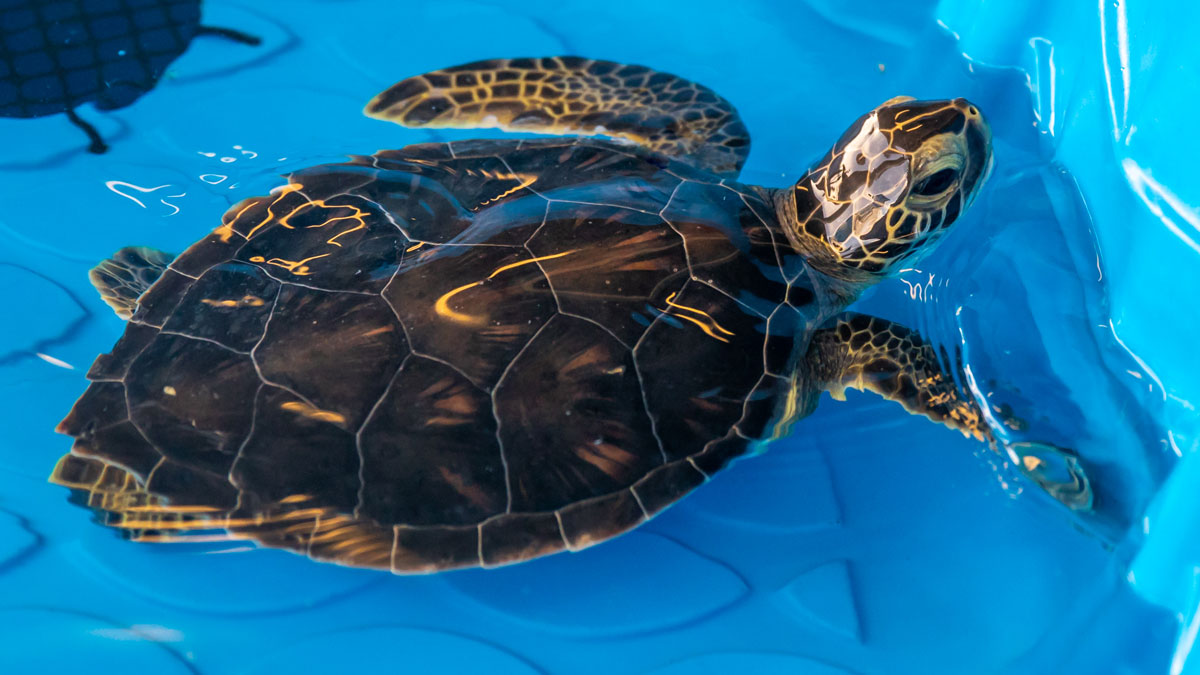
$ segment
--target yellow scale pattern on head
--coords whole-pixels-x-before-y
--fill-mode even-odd
[[[933,212],[908,209],[901,203],[892,207],[891,212],[884,220],[886,236],[879,241],[863,240],[863,233],[856,231],[837,246],[823,239],[819,244],[832,255],[837,263],[849,267],[862,267],[872,263],[885,267],[891,262],[890,246],[905,243],[926,232],[933,221]],[[944,106],[929,109],[913,117],[905,117],[909,110],[902,110],[896,113],[894,126],[878,128],[878,132],[889,140],[888,144],[873,151],[863,152],[863,158],[869,162],[877,159],[886,152],[912,157],[914,153],[901,150],[892,145],[891,138],[896,131],[912,132],[922,127],[919,121],[936,115],[956,106],[951,103]],[[831,155],[825,166],[809,171],[813,174],[824,168],[824,177],[818,186],[820,190],[819,199],[835,205],[853,205],[850,200],[833,197],[837,192],[835,181],[841,178],[841,174],[832,170],[844,156],[844,150],[840,150]],[[898,233],[902,223],[909,217],[917,218],[912,235],[903,237]],[[906,96],[898,96],[883,103],[880,107],[903,104],[914,99]],[[819,210],[809,214],[801,214],[801,223],[797,231],[803,236],[809,236],[804,227],[804,221],[819,214]],[[847,251],[868,251],[867,255],[858,255],[852,258],[846,255]],[[813,192],[801,182],[794,189],[806,192]],[[862,211],[865,204],[854,204],[854,211]],[[965,131],[956,135],[962,136]]]

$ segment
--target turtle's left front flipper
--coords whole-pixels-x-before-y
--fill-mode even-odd
[[[718,174],[736,176],[749,153],[749,134],[732,104],[703,85],[645,67],[569,56],[486,60],[435,71],[401,81],[375,97],[365,108],[366,115],[412,127],[449,128],[499,128],[507,131],[586,136],[603,135],[622,138]]]
[[[958,381],[964,374],[960,356],[951,361],[945,351],[941,355],[916,332],[891,321],[856,313],[844,313],[813,334],[806,360],[807,375],[836,398],[841,399],[846,388],[871,391],[899,403],[909,412],[922,415],[996,447],[997,440],[980,405]],[[1092,505],[1092,492],[1084,470],[1075,454],[1068,450],[1044,443],[1014,443],[1005,445],[1005,450],[1023,472],[1059,501],[1075,510],[1086,510]],[[994,411],[992,416],[1019,427],[1019,419],[1003,411]]]

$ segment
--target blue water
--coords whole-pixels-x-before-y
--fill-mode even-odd
[[[206,20],[262,36],[258,49],[198,38],[156,89],[130,107],[110,113],[82,109],[113,146],[103,157],[83,153],[84,137],[62,116],[0,122],[0,283],[7,292],[0,353],[0,672],[237,672],[406,670],[414,672],[897,673],[1183,673],[1195,626],[1200,555],[1196,402],[1200,397],[1193,290],[1200,281],[1200,192],[1194,179],[1193,91],[1200,51],[1181,27],[1200,25],[1200,9],[1175,1],[1171,13],[1123,2],[1065,3],[884,2],[699,3],[427,2],[295,0],[287,2],[206,2]],[[1018,410],[1032,425],[1007,440],[1039,439],[1075,448],[1096,467],[1097,513],[1074,517],[987,449],[866,394],[823,405],[792,437],[733,467],[642,529],[602,546],[503,569],[407,578],[318,564],[278,551],[146,546],[120,541],[44,480],[70,442],[51,430],[85,386],[84,371],[123,329],[86,281],[89,267],[125,244],[180,250],[214,227],[228,205],[275,186],[280,172],[381,148],[482,134],[407,130],[363,117],[360,108],[378,91],[408,75],[479,58],[562,53],[642,63],[705,83],[735,103],[755,138],[745,182],[791,184],[857,115],[891,96],[968,97],[989,115],[996,137],[996,169],[982,195],[932,257],[864,297],[861,308],[916,326],[942,344],[962,345],[977,390]]]

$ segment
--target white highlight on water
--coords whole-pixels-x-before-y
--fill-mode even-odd
[[[1200,235],[1200,215],[1163,185],[1154,179],[1131,158],[1124,158],[1122,162],[1122,167],[1131,186],[1153,214],[1158,217],[1171,232],[1192,249],[1200,254],[1200,244],[1189,234],[1185,233],[1175,221],[1162,207],[1164,203],[1185,223]]]
[[[69,370],[75,370],[74,366],[62,360],[37,351],[36,356],[46,362],[52,365]]]

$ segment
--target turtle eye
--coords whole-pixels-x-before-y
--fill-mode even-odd
[[[944,192],[952,186],[957,178],[957,172],[955,169],[945,168],[925,177],[916,184],[911,191],[910,194],[928,197],[935,197]]]

